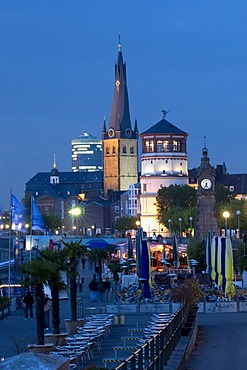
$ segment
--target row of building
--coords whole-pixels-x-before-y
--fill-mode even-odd
[[[115,233],[115,223],[121,216],[134,216],[140,218],[141,226],[149,235],[153,229],[158,229],[159,225],[156,214],[156,196],[160,187],[176,184],[180,185],[189,184],[197,186],[197,169],[188,170],[187,133],[174,125],[166,119],[167,111],[162,111],[161,119],[144,132],[139,133],[137,121],[131,124],[126,73],[126,65],[123,59],[121,43],[119,41],[117,62],[115,66],[114,94],[109,124],[104,119],[102,131],[102,141],[84,132],[76,139],[72,140],[72,172],[61,172],[57,169],[55,158],[52,170],[48,172],[39,172],[26,183],[25,195],[26,201],[33,195],[42,213],[58,215],[62,219],[63,229],[59,232],[68,233],[75,233],[80,235],[109,234]],[[243,174],[232,175],[227,173],[225,165],[219,165],[215,170],[215,181],[225,186],[238,197],[243,198],[247,195],[247,175]],[[140,137],[141,143],[141,169],[138,173],[138,143]],[[77,215],[72,210],[79,207],[80,211]]]

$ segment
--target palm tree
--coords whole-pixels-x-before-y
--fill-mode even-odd
[[[49,265],[45,261],[38,257],[39,258],[29,261],[23,265],[19,266],[20,271],[24,274],[24,278],[23,282],[25,286],[30,286],[34,287],[35,291],[36,310],[37,332],[37,345],[44,345],[44,288],[43,288],[47,281],[47,276],[51,275],[51,270]]]
[[[61,251],[57,250],[52,251],[48,249],[46,249],[39,252],[40,256],[44,261],[44,262],[50,266],[51,271],[47,278],[47,282],[49,287],[51,291],[52,303],[52,326],[54,334],[60,334],[60,312],[59,307],[60,309],[59,293],[66,289],[66,285],[62,279],[61,275],[61,271],[65,269],[65,264],[64,255]]]
[[[108,256],[108,253],[106,249],[94,248],[89,251],[88,250],[88,255],[89,261],[93,262],[95,266],[95,272],[96,272],[98,266],[99,279],[101,283],[102,279],[102,267],[103,261],[107,260]]]
[[[61,243],[65,246],[61,252],[65,261],[65,270],[69,279],[70,293],[71,318],[71,321],[77,321],[77,291],[76,278],[78,274],[77,271],[78,264],[80,259],[85,257],[87,253],[87,247],[82,245],[81,244],[81,240],[77,241],[72,241],[68,243],[63,241]]]

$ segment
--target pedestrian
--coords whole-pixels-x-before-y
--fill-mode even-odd
[[[30,312],[30,318],[33,319],[33,307],[34,299],[30,291],[28,291],[25,295],[23,299],[23,301],[25,305],[25,320],[29,319],[28,318],[28,312]]]
[[[79,274],[78,279],[79,292],[83,292],[83,288],[84,278],[81,274],[80,276]]]
[[[93,278],[89,284],[90,294],[90,301],[92,302],[96,301],[97,297],[98,284],[96,279],[96,275],[94,273]]]
[[[50,327],[50,310],[52,306],[52,302],[49,296],[46,294],[44,298],[44,326],[47,331]]]

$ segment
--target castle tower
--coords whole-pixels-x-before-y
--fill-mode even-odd
[[[216,175],[214,167],[210,165],[210,161],[208,155],[208,149],[204,146],[202,153],[201,163],[198,168],[197,177],[198,181],[197,200],[196,218],[195,233],[195,237],[201,240],[206,239],[208,231],[212,234],[218,232],[218,228],[216,214],[216,207],[215,184],[215,179]]]
[[[148,237],[152,235],[151,231],[155,229],[159,232],[159,224],[157,219],[156,198],[158,190],[162,187],[167,187],[171,185],[188,185],[188,169],[187,140],[188,134],[177,127],[165,119],[167,111],[163,111],[163,118],[157,123],[140,135],[142,143],[141,168],[141,175],[140,179],[141,189],[141,195],[140,199],[141,205],[141,224],[143,228],[148,234]]]
[[[117,62],[115,65],[115,79],[114,94],[109,127],[107,131],[106,126],[105,119],[102,130],[103,150],[104,186],[104,194],[107,198],[108,190],[119,191],[124,191],[128,189],[129,185],[138,181],[138,133],[137,122],[135,122],[134,130],[132,130],[130,115],[128,94],[126,74],[126,63],[123,61],[122,48],[119,35],[118,54]]]

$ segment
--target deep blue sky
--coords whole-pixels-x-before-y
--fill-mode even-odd
[[[51,171],[54,152],[57,157],[57,166],[60,171],[71,171],[71,156],[70,141],[82,132],[88,132],[100,138],[104,115],[109,123],[114,83],[114,66],[117,56],[118,31],[122,34],[123,56],[127,63],[127,74],[132,122],[137,117],[140,133],[160,120],[162,108],[170,111],[166,118],[181,129],[189,133],[188,144],[189,168],[199,165],[204,136],[206,136],[211,163],[217,165],[225,160],[229,173],[246,173],[247,118],[247,4],[246,0],[211,0],[205,1],[195,0],[125,1],[104,0],[0,0],[0,151],[0,204],[8,209],[10,187],[18,198],[23,198],[26,182],[39,171]]]

